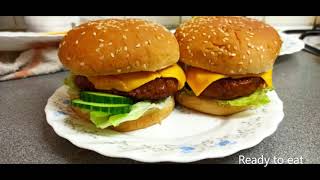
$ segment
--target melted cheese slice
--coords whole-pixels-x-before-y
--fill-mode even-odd
[[[192,67],[188,67],[186,71],[186,76],[188,85],[189,85],[195,94],[197,96],[198,96],[212,83],[218,80],[225,78],[229,78],[230,76],[215,73],[201,69]],[[272,70],[270,70],[264,73],[255,75],[251,75],[251,77],[261,77],[266,83],[268,87],[272,87]],[[234,77],[230,77],[232,78],[236,78],[249,77],[247,76],[238,76]]]
[[[186,77],[181,67],[176,64],[162,70],[154,72],[138,72],[116,75],[102,76],[88,77],[89,81],[93,83],[96,89],[107,90],[109,90],[114,89],[119,91],[128,92],[133,90],[157,78],[174,78],[178,80],[178,89],[182,89],[183,88],[186,81]]]

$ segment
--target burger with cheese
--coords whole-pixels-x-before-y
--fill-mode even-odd
[[[109,127],[118,131],[130,131],[148,127],[158,123],[169,115],[172,111],[174,107],[174,100],[173,95],[184,86],[186,80],[183,70],[176,64],[179,59],[179,46],[173,34],[164,27],[158,24],[147,21],[135,19],[109,19],[89,22],[81,25],[69,31],[60,44],[58,55],[63,65],[70,70],[70,76],[65,79],[65,84],[69,86],[69,92],[72,108],[77,115],[92,122],[98,128],[104,129]]]
[[[178,41],[180,48],[180,62],[184,64],[187,81],[187,86],[176,95],[176,100],[184,106],[202,112],[215,115],[228,115],[248,109],[266,104],[270,101],[266,92],[272,88],[272,73],[273,65],[279,53],[282,43],[276,30],[264,23],[252,19],[241,17],[196,17],[184,23],[176,30],[175,35]]]

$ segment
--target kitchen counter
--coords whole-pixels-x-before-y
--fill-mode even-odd
[[[45,117],[44,108],[48,99],[58,87],[60,87],[67,72],[59,72],[59,73],[3,82],[0,83],[0,163],[138,163],[129,159],[122,159],[105,157],[94,152],[76,147],[66,140],[55,134],[53,130],[47,123]],[[279,57],[274,67],[274,84],[277,92],[284,104],[284,109],[285,117],[274,134],[268,137],[255,147],[241,151],[231,156],[219,159],[208,159],[196,162],[199,163],[239,163],[239,155],[251,158],[268,157],[272,158],[274,157],[286,159],[291,158],[303,158],[303,163],[320,163],[320,57],[301,51],[301,52],[289,55]]]

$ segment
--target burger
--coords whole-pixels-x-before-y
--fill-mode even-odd
[[[249,108],[253,108],[270,103],[267,92],[273,88],[272,83],[272,71],[275,60],[279,53],[282,42],[276,30],[270,26],[262,22],[252,19],[241,17],[224,17],[195,17],[190,20],[185,22],[176,30],[175,35],[178,41],[180,49],[180,61],[184,68],[187,80],[187,86],[176,95],[177,102],[186,107],[205,113],[216,115],[228,115],[243,111]]]
[[[179,59],[179,46],[173,34],[163,26],[152,22],[135,19],[108,19],[88,22],[80,25],[69,31],[61,42],[59,48],[58,55],[62,64],[70,70],[70,74],[65,80],[65,84],[69,87],[68,91],[71,101],[71,106],[74,112],[81,118],[89,121],[96,127],[101,129],[108,128],[124,132],[145,128],[155,124],[159,123],[171,113],[174,107],[174,94],[179,90],[183,88],[186,80],[185,75],[182,68],[176,64]]]

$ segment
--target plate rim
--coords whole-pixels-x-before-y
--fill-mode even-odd
[[[67,140],[74,145],[80,148],[89,150],[97,153],[107,157],[116,158],[122,158],[131,159],[136,161],[150,163],[169,162],[184,163],[188,163],[202,160],[207,159],[214,159],[223,158],[237,153],[240,151],[248,149],[253,147],[261,143],[265,139],[275,133],[284,118],[283,103],[279,97],[275,91],[275,93],[280,101],[282,109],[281,110],[281,119],[276,122],[272,127],[267,130],[260,136],[252,140],[243,142],[234,150],[236,148],[231,148],[226,151],[228,152],[224,151],[223,155],[218,155],[207,153],[207,151],[202,152],[196,155],[190,156],[183,156],[183,158],[179,158],[173,159],[167,158],[167,156],[162,157],[160,156],[156,158],[143,158],[143,156],[136,155],[133,153],[129,155],[125,154],[121,154],[119,155],[115,152],[110,151],[106,152],[102,152],[96,149],[92,146],[88,146],[84,145],[79,141],[71,138],[67,135],[59,132],[55,126],[48,119],[50,108],[49,100],[50,102],[54,96],[56,92],[63,88],[67,88],[63,85],[55,90],[48,100],[44,110],[46,115],[46,119],[47,123],[51,126],[57,135]]]

